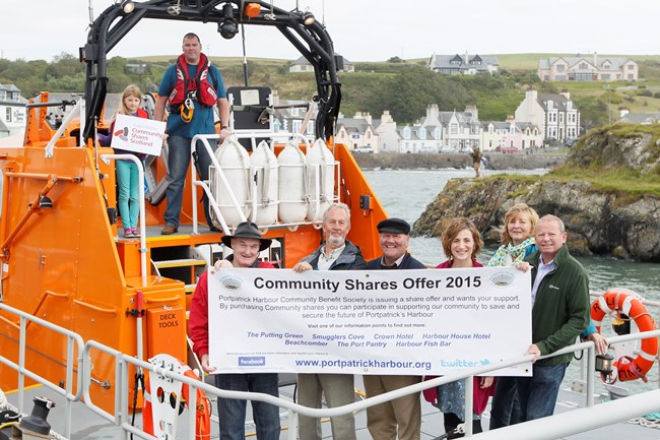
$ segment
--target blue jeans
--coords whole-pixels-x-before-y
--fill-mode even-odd
[[[227,390],[257,392],[279,396],[278,383],[278,375],[274,373],[260,373],[256,374],[219,374],[215,376],[216,387]],[[245,422],[247,401],[232,399],[218,398],[218,413],[220,429],[220,440],[245,440]],[[273,405],[258,401],[252,401],[253,416],[256,427],[257,440],[279,440],[281,427],[278,407]]]
[[[558,394],[559,388],[564,377],[568,364],[560,364],[558,365],[545,367],[533,365],[533,377],[520,377],[516,378],[519,400],[520,400],[522,421],[529,421],[549,416],[553,414]]]
[[[165,225],[170,225],[178,228],[180,222],[179,218],[182,206],[184,185],[190,163],[191,151],[191,138],[182,137],[173,135],[168,137],[168,145],[169,149],[168,160],[168,164],[169,172],[166,178],[170,182],[166,190],[167,206],[164,216]],[[212,162],[206,150],[201,142],[197,142],[196,147],[200,171],[199,176],[201,180],[208,180],[209,176],[209,167]],[[204,209],[207,222],[211,226],[207,199],[204,196]],[[218,146],[211,143],[214,150]]]
[[[492,430],[503,427],[520,423],[521,419],[521,412],[517,389],[517,377],[498,377],[495,386],[495,392],[492,400],[491,409],[491,415],[489,429]]]
[[[122,220],[123,228],[136,228],[139,215],[139,210],[140,206],[139,201],[139,176],[137,164],[131,161],[118,160],[116,163],[116,168],[118,192],[118,207]]]

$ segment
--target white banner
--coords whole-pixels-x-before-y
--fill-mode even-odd
[[[301,274],[285,269],[211,269],[208,278],[210,364],[220,373],[270,372],[436,375],[458,372],[510,358],[522,356],[531,344],[531,277],[513,268],[470,268],[472,269],[347,271],[308,271]],[[530,376],[530,363],[499,371],[493,375]]]
[[[115,121],[111,147],[134,152],[157,156],[160,156],[166,124],[164,122],[120,114],[118,114]]]

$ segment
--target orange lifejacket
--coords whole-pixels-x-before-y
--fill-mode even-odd
[[[188,70],[188,65],[183,54],[179,56],[176,66],[177,76],[177,81],[169,96],[169,104],[173,107],[177,108],[189,98],[203,106],[211,107],[215,105],[217,101],[217,95],[216,88],[209,80],[208,76],[211,71],[210,67],[211,65],[206,56],[201,52],[196,77],[191,79]],[[217,86],[217,80],[215,77],[214,80]]]

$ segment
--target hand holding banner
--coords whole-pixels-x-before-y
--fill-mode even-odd
[[[118,114],[115,121],[111,147],[124,150],[152,155],[156,156],[160,156],[165,128],[165,122],[153,120],[120,114]]]

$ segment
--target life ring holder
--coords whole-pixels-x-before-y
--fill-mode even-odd
[[[162,420],[170,420],[172,426],[176,427],[175,417],[181,414],[183,410],[183,401],[187,405],[189,401],[189,388],[186,384],[162,377],[156,373],[151,381],[148,373],[145,380],[145,389],[143,403],[143,430],[150,435],[157,436],[163,427]],[[202,390],[198,388],[196,393],[195,424],[195,440],[211,440],[211,429],[210,420],[212,409],[211,401]],[[175,358],[166,354],[160,354],[149,360],[152,363],[157,364],[184,375],[189,378],[199,380],[195,372]],[[152,380],[154,382],[153,387],[156,391],[155,395],[151,394]],[[179,407],[175,404],[180,401]]]
[[[620,320],[622,314],[629,316],[636,324],[640,332],[652,331],[656,329],[654,320],[642,303],[643,299],[633,291],[623,288],[611,288],[604,293],[591,304],[590,317],[600,334],[603,316],[615,313]],[[620,381],[629,381],[641,378],[645,383],[647,381],[646,374],[652,367],[658,354],[658,338],[642,339],[639,355],[634,359],[628,356],[624,356],[613,362],[617,372],[616,378]]]

